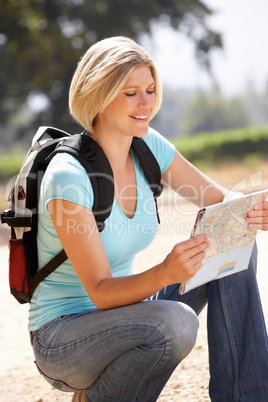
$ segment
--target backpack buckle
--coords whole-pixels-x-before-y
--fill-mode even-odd
[[[1,213],[1,222],[2,224],[6,224],[7,222],[6,223],[6,218],[11,217],[12,217],[12,211],[9,209],[6,210],[2,212],[4,213]]]
[[[154,191],[154,197],[157,198],[160,196],[163,191],[163,186],[161,182],[159,185],[155,186]]]
[[[96,222],[99,232],[102,232],[104,230],[105,224],[105,223],[100,221],[96,221]]]

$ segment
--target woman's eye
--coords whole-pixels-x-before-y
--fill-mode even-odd
[[[136,92],[132,92],[134,93],[125,93],[126,96],[131,97],[135,96],[136,94]],[[155,91],[153,90],[147,90],[146,93],[150,95],[155,93]]]

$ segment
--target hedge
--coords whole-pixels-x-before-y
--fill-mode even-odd
[[[176,147],[182,154],[188,160],[195,164],[203,163],[210,164],[214,164],[220,162],[233,162],[240,161],[252,156],[259,159],[264,159],[268,158],[268,127],[250,128],[209,133],[205,133],[187,136],[172,140]],[[26,154],[21,154],[8,155],[0,154],[0,181],[7,180],[16,175],[19,171]]]
[[[268,127],[262,128],[250,128],[235,130],[230,130],[213,133],[204,133],[180,138],[172,141],[175,145],[175,146],[184,157],[193,163],[206,162],[210,163],[234,161],[240,161],[250,156],[258,157],[260,159],[268,158]]]
[[[3,181],[8,180],[12,177],[16,175],[19,171],[26,155],[26,153],[24,154],[13,154],[9,155],[5,154],[0,155],[0,181]]]

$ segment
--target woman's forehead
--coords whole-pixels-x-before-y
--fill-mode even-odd
[[[142,65],[137,67],[131,72],[124,86],[124,88],[131,87],[139,86],[140,85],[146,83],[146,85],[152,85],[155,83],[153,78],[152,75],[150,67],[149,67],[145,65]]]

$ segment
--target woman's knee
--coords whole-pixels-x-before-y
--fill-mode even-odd
[[[199,328],[199,321],[195,312],[186,304],[178,303],[179,312],[174,311],[172,318],[173,321],[171,325],[173,330],[172,335],[175,346],[182,356],[182,358],[186,357],[190,352],[194,346],[196,341],[198,328]]]
[[[199,325],[199,321],[195,313],[188,305],[172,301],[155,301],[157,309],[157,324],[162,332],[168,349],[172,348],[174,358],[180,361],[190,353],[195,344]]]

